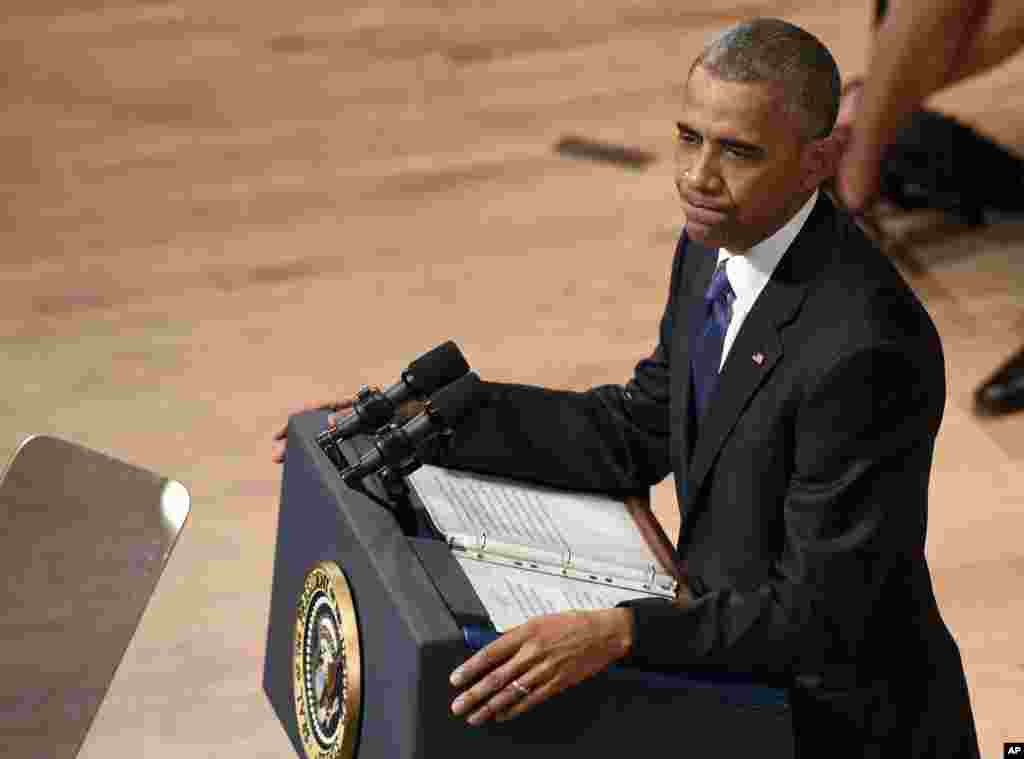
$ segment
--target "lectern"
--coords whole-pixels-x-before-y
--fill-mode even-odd
[[[487,614],[444,542],[407,533],[373,493],[348,488],[314,440],[325,425],[326,414],[308,411],[291,419],[282,486],[263,683],[265,692],[299,756],[374,759],[400,759],[480,756],[489,759],[569,759],[573,757],[618,757],[665,741],[690,758],[754,755],[782,759],[793,756],[792,716],[784,691],[755,684],[667,675],[616,667],[566,691],[515,720],[472,727],[449,713],[455,690],[447,683],[450,672],[473,653],[467,644],[467,626],[487,625]],[[346,453],[358,455],[359,440]]]

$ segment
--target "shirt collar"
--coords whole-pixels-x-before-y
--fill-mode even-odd
[[[753,302],[767,283],[781,259],[803,227],[811,213],[818,198],[819,191],[815,190],[809,199],[791,219],[773,234],[752,247],[745,254],[735,254],[724,248],[719,249],[718,262],[725,261],[727,275],[738,302],[749,304]]]

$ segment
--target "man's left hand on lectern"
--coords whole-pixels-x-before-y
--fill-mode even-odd
[[[334,426],[338,418],[351,413],[352,401],[350,397],[340,401],[315,402],[307,403],[291,413],[291,415],[312,410],[320,410],[336,412],[327,417],[329,426]],[[288,423],[287,422],[274,434],[273,443],[272,461],[279,464],[283,462],[285,453]]]
[[[450,680],[454,687],[467,687],[452,703],[452,712],[457,716],[468,715],[468,724],[477,725],[492,719],[501,721],[518,716],[554,695],[600,672],[629,653],[633,639],[633,613],[628,607],[590,611],[565,612],[536,617],[508,631],[477,653],[452,673]]]

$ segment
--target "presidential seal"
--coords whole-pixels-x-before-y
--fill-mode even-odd
[[[355,752],[361,707],[361,666],[359,632],[350,587],[342,570],[334,562],[319,562],[307,573],[298,603],[294,642],[294,670],[293,687],[298,729],[308,759],[353,759]]]

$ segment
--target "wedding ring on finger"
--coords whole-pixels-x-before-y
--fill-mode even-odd
[[[511,686],[523,697],[529,696],[530,689],[522,685],[516,678],[511,681]]]

